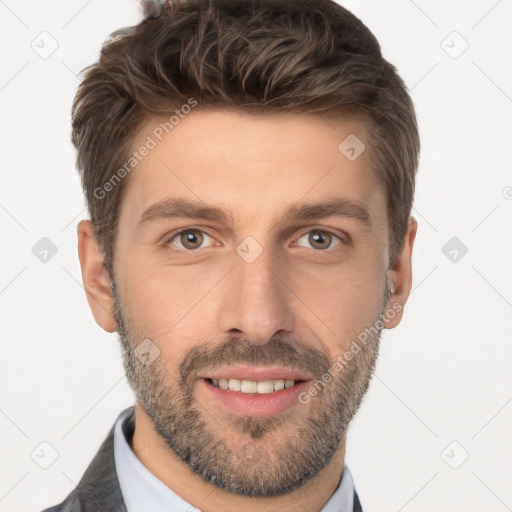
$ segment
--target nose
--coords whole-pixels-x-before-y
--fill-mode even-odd
[[[228,274],[226,283],[222,286],[221,297],[218,311],[220,332],[225,333],[235,331],[242,332],[249,341],[256,345],[263,345],[282,330],[288,333],[294,331],[295,319],[290,301],[293,300],[293,294],[289,289],[282,261],[278,261],[270,250],[264,250],[254,261],[249,263],[235,252],[233,256],[233,268]]]

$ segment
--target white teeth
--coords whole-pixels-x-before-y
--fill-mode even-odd
[[[256,393],[257,391],[257,381],[241,380],[241,387],[240,391],[244,393]]]
[[[274,389],[273,381],[262,381],[257,383],[257,393],[262,394],[271,393],[275,390]]]
[[[241,389],[241,381],[238,379],[229,379],[228,383],[229,385],[229,389],[233,391],[240,391]]]
[[[274,380],[274,389],[275,391],[284,389],[285,385],[284,380],[280,379],[281,380]],[[294,382],[293,380],[292,382]]]
[[[212,379],[212,384],[224,390],[238,391],[243,393],[252,394],[265,394],[291,387],[295,384],[294,380],[277,379],[261,381],[255,381],[231,378],[233,379]]]

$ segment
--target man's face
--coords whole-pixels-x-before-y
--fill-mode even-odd
[[[378,323],[387,303],[388,230],[385,194],[369,167],[370,144],[363,125],[350,118],[327,122],[318,116],[293,114],[259,117],[221,111],[195,110],[166,136],[154,146],[131,173],[122,199],[114,263],[115,312],[127,375],[140,403],[167,444],[197,475],[226,490],[252,496],[278,496],[302,485],[325,467],[342,444],[348,425],[366,392],[377,359],[380,330],[349,360],[332,370],[360,333]],[[314,217],[286,215],[291,205],[299,215],[304,206],[338,200],[358,203],[367,213],[348,207]],[[172,212],[173,198],[221,209],[225,218]],[[366,150],[352,162],[337,147],[351,133],[366,143]],[[153,119],[142,131],[134,147],[139,148],[160,120]],[[333,379],[317,387],[316,395],[307,391],[331,368]],[[210,379],[235,378],[227,390],[214,386]],[[269,381],[279,390],[255,395],[252,381],[267,381],[255,387],[268,392]],[[294,386],[282,388],[281,380],[295,380]],[[237,391],[237,376],[242,386],[250,392]]]

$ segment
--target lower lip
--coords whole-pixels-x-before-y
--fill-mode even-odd
[[[206,379],[201,379],[204,386],[211,395],[225,406],[236,413],[251,416],[263,416],[281,413],[299,402],[299,395],[308,387],[308,381],[301,382],[289,388],[265,394],[248,394],[236,391],[228,390],[224,390],[219,387],[215,386]]]

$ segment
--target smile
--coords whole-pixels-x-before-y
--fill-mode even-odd
[[[215,407],[225,408],[231,412],[247,416],[267,416],[282,413],[300,403],[298,398],[300,394],[304,392],[310,384],[310,381],[303,381],[288,379],[277,379],[258,381],[232,378],[228,379],[219,379],[201,378],[202,389],[208,396],[206,403],[211,403]]]

